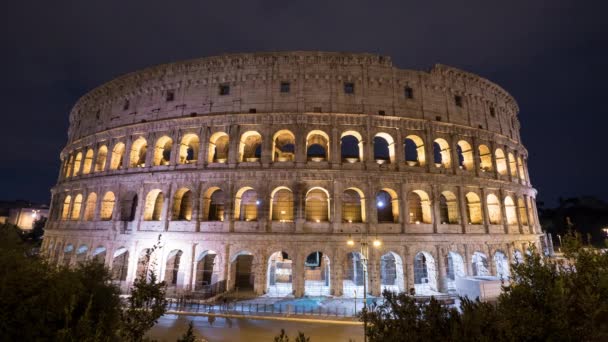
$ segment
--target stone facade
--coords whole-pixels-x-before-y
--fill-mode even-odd
[[[94,256],[104,261],[126,287],[138,274],[140,254],[156,244],[160,246],[152,256],[161,277],[181,292],[213,286],[219,291],[250,283],[258,295],[270,291],[276,279],[290,279],[289,291],[302,297],[313,284],[333,295],[351,295],[348,280],[356,287],[359,245],[347,246],[348,238],[381,240],[381,247],[369,247],[369,291],[377,296],[385,285],[447,293],[455,276],[491,274],[505,276],[503,260],[517,259],[529,246],[537,244],[541,233],[527,167],[527,152],[520,141],[517,103],[505,90],[481,77],[439,64],[428,72],[398,69],[391,64],[390,58],[376,55],[314,52],[287,52],[227,55],[159,66],[122,76],[82,96],[70,114],[69,142],[61,153],[62,167],[53,195],[50,218],[43,248],[50,259],[68,265]],[[286,264],[289,259],[289,276],[274,266]],[[324,261],[311,267],[311,253]]]

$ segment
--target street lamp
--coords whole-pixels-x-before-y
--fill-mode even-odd
[[[367,319],[366,315],[367,309],[367,264],[369,255],[369,251],[368,234],[362,232],[359,240],[361,260],[364,281],[363,282],[363,309],[364,337],[364,342],[368,341],[366,333],[367,329]],[[373,247],[377,248],[381,246],[382,242],[378,239],[377,234],[372,242]],[[351,235],[346,242],[348,246],[354,246],[355,242]],[[355,306],[356,304],[356,297],[355,299]]]
[[[602,227],[602,230],[607,238],[608,238],[608,227],[604,227],[603,229]]]

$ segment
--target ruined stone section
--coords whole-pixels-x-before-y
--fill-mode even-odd
[[[120,77],[82,96],[70,114],[69,142],[61,153],[62,167],[54,190],[43,251],[52,262],[69,266],[95,257],[111,268],[115,280],[125,288],[137,277],[154,268],[161,279],[169,282],[172,292],[194,292],[203,296],[228,290],[252,291],[257,294],[361,296],[365,283],[370,293],[378,296],[382,289],[431,293],[454,291],[455,278],[470,275],[509,276],[508,261],[519,260],[528,247],[539,244],[540,230],[535,203],[536,192],[531,186],[527,169],[527,152],[520,140],[517,102],[501,88],[481,77],[439,64],[428,72],[396,69],[387,56],[315,52],[288,52],[221,56],[159,66]],[[358,244],[347,246],[347,239],[361,237],[363,232],[382,241],[381,247],[371,247],[366,276]],[[156,244],[160,246],[146,263],[146,253]]]

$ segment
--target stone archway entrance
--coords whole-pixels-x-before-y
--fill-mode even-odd
[[[304,267],[305,271],[304,278],[304,295],[309,296],[330,296],[330,259],[320,251],[315,252],[311,253],[306,257]]]

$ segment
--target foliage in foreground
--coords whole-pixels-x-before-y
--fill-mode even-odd
[[[608,253],[586,248],[582,244],[579,236],[573,234],[564,239],[564,247],[566,262],[544,259],[534,251],[525,257],[525,262],[512,267],[512,283],[506,287],[495,305],[461,298],[460,309],[450,308],[433,299],[424,304],[417,304],[413,297],[403,293],[399,294],[385,291],[383,303],[362,314],[360,318],[368,321],[367,333],[370,341],[563,341],[608,341]]]
[[[281,329],[281,331],[279,335],[275,336],[274,341],[275,342],[289,342],[290,340],[289,336],[286,333],[284,329]],[[305,336],[305,334],[299,331],[297,336],[295,338],[294,342],[310,342],[310,338]]]
[[[132,291],[133,295],[124,309],[120,301],[118,288],[112,284],[109,271],[101,264],[93,261],[82,263],[73,268],[52,266],[43,259],[27,254],[31,247],[16,227],[9,225],[0,225],[0,341],[11,341],[51,340],[56,341],[141,341],[147,331],[165,311],[164,283],[156,284],[153,278],[141,278],[135,282]]]

